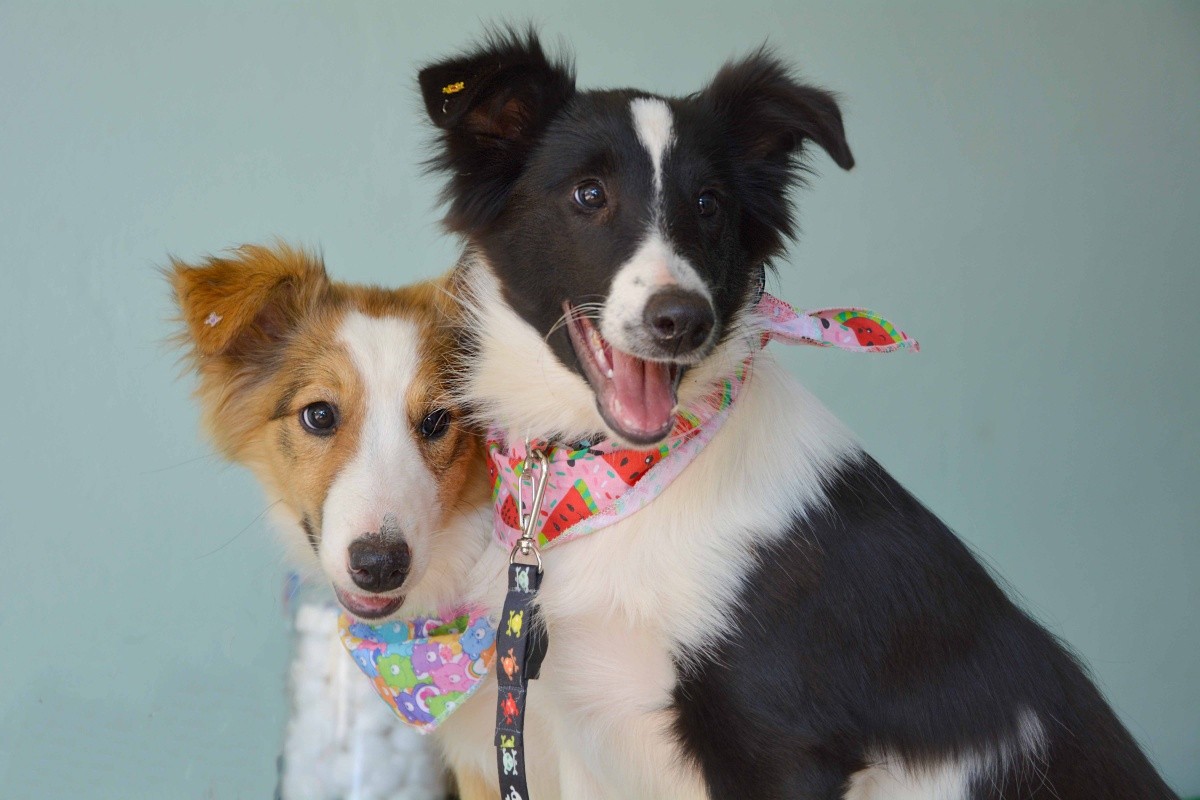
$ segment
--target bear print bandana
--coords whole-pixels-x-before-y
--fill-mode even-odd
[[[724,423],[731,407],[750,376],[752,355],[694,408],[680,408],[671,434],[664,444],[651,449],[626,449],[605,442],[569,444],[537,443],[549,461],[549,474],[538,525],[539,546],[562,543],[589,534],[631,515],[651,501],[685,469]],[[444,617],[427,617],[370,625],[342,614],[339,627],[342,642],[379,693],[401,719],[424,733],[432,730],[477,689],[495,661],[496,625],[479,611],[456,610]],[[885,353],[905,349],[919,351],[919,344],[878,314],[860,308],[835,308],[804,312],[764,292],[756,307],[762,347],[772,340],[861,352]],[[520,535],[517,507],[519,484],[526,453],[493,431],[488,441],[488,466],[495,512],[494,529],[497,543],[509,551]]]
[[[431,731],[477,689],[490,670],[495,656],[495,627],[482,612],[461,611],[448,620],[422,617],[371,625],[355,620],[344,612],[339,619],[340,639],[360,668],[371,680],[377,692],[402,720],[423,733]]]

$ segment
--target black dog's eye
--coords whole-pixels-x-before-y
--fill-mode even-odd
[[[597,181],[586,181],[575,188],[573,197],[576,203],[583,208],[590,211],[599,210],[607,204],[607,198],[603,186]]]
[[[718,206],[718,202],[716,197],[712,192],[706,191],[700,194],[697,199],[697,209],[700,216],[705,217],[709,217],[716,213]]]
[[[300,413],[300,423],[309,432],[316,435],[325,436],[333,433],[337,424],[337,411],[333,405],[324,401],[313,403],[303,408]]]
[[[436,439],[443,435],[447,430],[451,421],[451,412],[447,409],[435,409],[423,419],[420,425],[420,434],[427,439]]]

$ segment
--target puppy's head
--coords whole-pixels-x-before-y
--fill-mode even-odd
[[[571,65],[548,57],[533,33],[500,32],[470,53],[427,66],[418,76],[427,111],[442,135],[432,166],[448,173],[446,223],[481,253],[511,309],[543,338],[559,362],[589,385],[598,412],[611,433],[631,443],[654,443],[669,433],[682,374],[702,363],[730,336],[752,297],[760,271],[794,229],[789,193],[801,176],[803,154],[810,143],[821,147],[844,169],[854,165],[834,96],[796,80],[785,65],[763,50],[723,67],[704,90],[683,98],[665,98],[634,90],[576,92]]]
[[[455,314],[443,284],[429,283],[392,291],[330,282],[319,259],[293,249],[246,246],[226,258],[211,258],[197,265],[174,262],[169,273],[184,326],[180,336],[199,381],[197,392],[207,432],[223,456],[250,467],[275,502],[275,515],[294,551],[322,568],[344,606],[360,618],[379,619],[406,609],[438,607],[442,594],[467,567],[476,543],[449,522],[456,511],[486,502],[480,440],[465,425],[448,382],[456,354]]]

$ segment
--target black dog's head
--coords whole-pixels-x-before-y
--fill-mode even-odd
[[[543,338],[562,365],[587,379],[603,421],[618,438],[637,444],[658,442],[670,431],[680,377],[714,352],[746,308],[763,264],[782,249],[794,226],[788,191],[799,181],[803,151],[810,141],[821,147],[844,169],[854,165],[837,103],[831,94],[797,82],[785,65],[764,50],[724,66],[704,90],[683,98],[663,98],[639,90],[576,91],[572,66],[546,54],[534,33],[496,32],[475,51],[427,66],[418,76],[427,111],[442,134],[432,165],[448,174],[446,223],[484,257],[511,308]]]

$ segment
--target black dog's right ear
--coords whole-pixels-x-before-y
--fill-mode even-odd
[[[442,198],[450,205],[445,221],[450,229],[466,234],[486,227],[499,214],[533,146],[549,122],[573,96],[575,90],[573,66],[567,61],[552,61],[546,55],[535,32],[504,29],[490,33],[479,47],[465,55],[425,66],[417,77],[428,115],[442,132],[439,151],[428,162],[430,169],[451,174]]]

